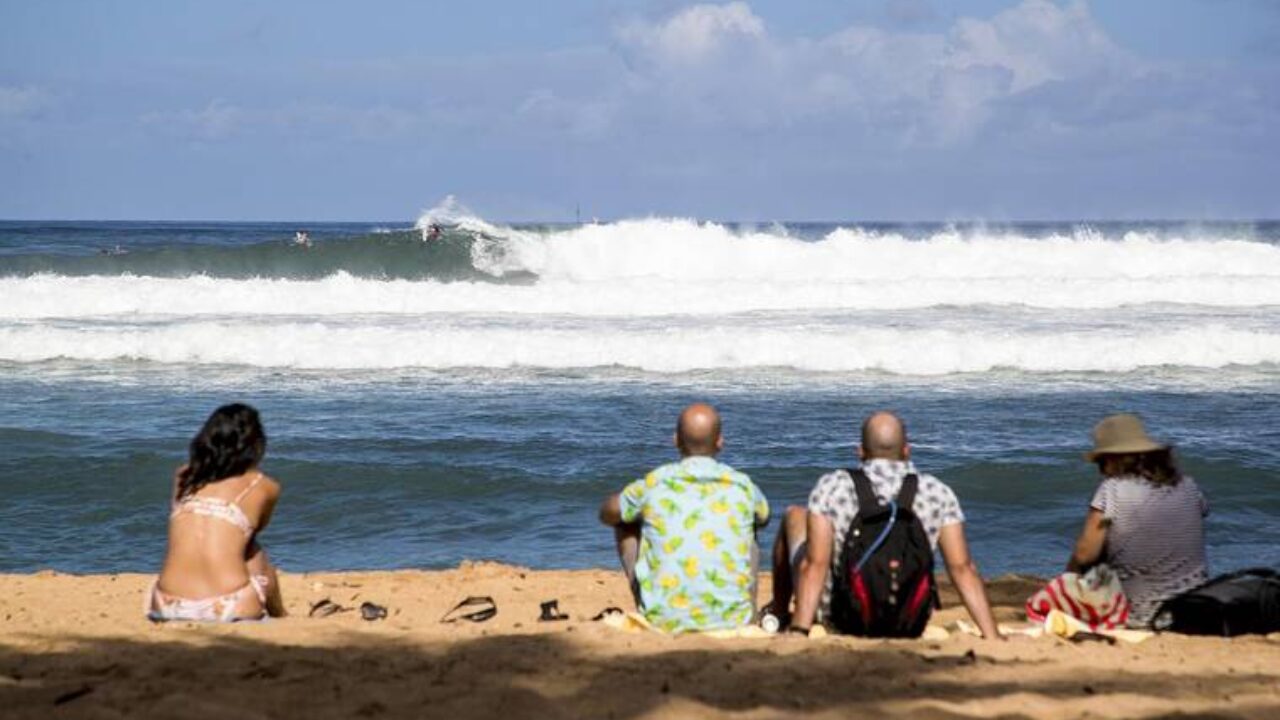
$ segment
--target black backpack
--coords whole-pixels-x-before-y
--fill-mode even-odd
[[[917,474],[906,475],[897,498],[882,506],[863,470],[850,470],[857,494],[859,509],[845,536],[842,559],[835,573],[831,603],[831,622],[839,632],[858,636],[912,638],[921,636],[938,601],[932,547],[922,524],[912,509],[919,482]]]
[[[1263,634],[1280,631],[1280,573],[1263,568],[1238,571],[1217,577],[1198,587],[1163,601],[1153,618],[1152,629],[1196,635],[1231,636],[1254,633]]]

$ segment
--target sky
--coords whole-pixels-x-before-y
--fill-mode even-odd
[[[659,0],[501,0],[372,2],[137,0],[130,2],[0,0],[0,219],[300,220],[411,221],[450,194],[486,219],[537,221],[655,216],[744,220],[1046,220],[1278,218],[1280,210],[1280,2],[1265,0],[758,0],[704,4]]]

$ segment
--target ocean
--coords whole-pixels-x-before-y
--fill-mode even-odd
[[[689,401],[709,401],[723,412],[727,462],[752,475],[779,514],[788,504],[803,503],[820,473],[854,463],[858,423],[870,410],[894,409],[906,419],[918,467],[950,483],[961,499],[973,552],[984,573],[1052,573],[1062,568],[1099,477],[1082,458],[1093,424],[1109,412],[1137,411],[1203,487],[1213,508],[1207,526],[1211,572],[1280,561],[1280,222],[943,224],[805,223],[755,224],[650,218],[578,225],[514,225],[492,222],[446,207],[415,222],[347,223],[0,222],[0,571],[154,572],[163,556],[170,479],[196,429],[217,404],[243,400],[261,409],[270,443],[264,469],[281,481],[285,494],[262,543],[286,570],[447,567],[466,559],[489,559],[541,568],[613,567],[612,534],[595,520],[600,499],[676,455],[670,441],[676,414]],[[294,231],[306,227],[313,247],[292,246]],[[423,241],[431,221],[445,225],[439,240]]]

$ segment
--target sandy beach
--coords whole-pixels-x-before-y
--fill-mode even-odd
[[[0,715],[16,718],[75,717],[354,717],[751,718],[792,717],[1115,717],[1276,717],[1280,712],[1280,636],[1219,639],[1159,636],[1137,645],[1076,644],[1049,637],[988,643],[953,630],[946,639],[906,641],[781,637],[733,640],[626,633],[590,619],[607,606],[629,607],[626,589],[618,574],[606,571],[536,571],[482,562],[451,570],[285,574],[281,582],[292,618],[231,626],[148,623],[141,614],[142,597],[151,577],[137,574],[77,576],[49,572],[0,576]],[[1020,605],[1036,581],[1010,576],[991,583],[1001,622],[1020,620]],[[491,595],[500,611],[488,622],[441,624],[440,616],[467,595]],[[306,616],[310,604],[324,598],[354,608],[366,599],[389,607],[389,618],[371,622],[350,611],[315,620]],[[965,614],[948,588],[934,624],[949,627]],[[539,604],[556,598],[568,621],[538,622]]]

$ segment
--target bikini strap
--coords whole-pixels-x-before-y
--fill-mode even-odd
[[[262,473],[258,472],[254,480],[233,499],[232,503],[239,505],[242,499],[251,491],[255,488],[263,477]]]

